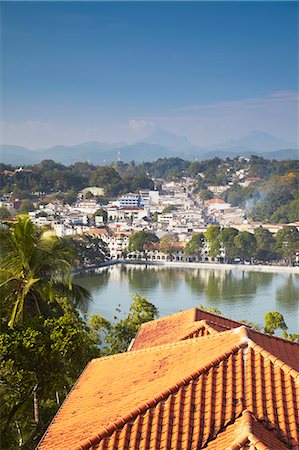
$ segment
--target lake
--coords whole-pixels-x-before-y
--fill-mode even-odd
[[[87,315],[99,314],[110,320],[113,318],[116,308],[120,305],[122,311],[127,312],[132,298],[132,294],[137,293],[143,295],[158,308],[161,317],[181,310],[200,305],[211,306],[219,309],[226,316],[236,320],[244,319],[262,324],[264,316],[267,311],[278,311],[282,313],[287,324],[290,332],[299,332],[299,275],[295,273],[275,273],[248,271],[238,269],[177,268],[173,267],[136,265],[117,265],[100,269],[98,273],[81,275],[76,277],[76,282],[90,290],[93,300],[88,306]]]

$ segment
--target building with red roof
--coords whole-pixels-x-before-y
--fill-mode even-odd
[[[266,450],[299,449],[299,344],[256,331],[238,322],[196,308],[192,308],[142,325],[129,351],[121,354],[95,359],[89,363],[55,417],[38,446],[38,450],[96,450],[144,450],[148,449],[175,450],[207,449],[220,450],[229,449]]]

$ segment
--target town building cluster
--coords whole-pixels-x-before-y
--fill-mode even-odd
[[[255,228],[261,226],[261,223],[248,223],[245,210],[231,205],[218,197],[203,201],[194,191],[194,178],[183,178],[179,181],[167,181],[160,179],[155,181],[159,183],[160,189],[152,190],[143,189],[138,192],[130,192],[115,199],[109,199],[108,203],[102,203],[100,198],[104,198],[105,191],[102,187],[94,186],[87,187],[78,193],[77,200],[74,204],[66,204],[57,199],[47,202],[38,202],[34,211],[29,212],[33,222],[39,226],[47,226],[53,229],[59,237],[82,236],[86,235],[102,239],[107,245],[111,260],[125,257],[129,259],[142,258],[142,255],[128,252],[129,240],[131,235],[139,231],[147,231],[153,233],[160,238],[167,233],[178,237],[178,245],[173,255],[164,255],[155,245],[147,254],[147,260],[171,260],[180,261],[184,260],[184,247],[194,233],[204,233],[209,225],[219,225],[223,227],[233,227],[239,230],[253,232]],[[0,206],[12,211],[20,208],[22,200],[12,200],[9,195],[4,195],[0,200]],[[209,190],[219,197],[230,185],[223,186],[208,186]],[[258,178],[244,178],[244,172],[234,175],[248,185],[259,180]],[[204,247],[201,255],[191,260],[208,261],[208,248]],[[274,234],[284,226],[282,224],[272,225],[262,225]],[[41,199],[45,197],[44,193],[36,193]]]

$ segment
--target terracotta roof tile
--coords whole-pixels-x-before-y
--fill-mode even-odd
[[[251,330],[234,321],[193,308],[143,325],[134,344],[145,349],[93,360],[87,367],[53,421],[38,448],[43,450],[60,449],[144,450],[155,449],[165,450],[220,449],[282,450],[286,448],[299,449],[299,385],[298,358],[299,344]],[[167,345],[156,345],[171,341],[175,342]]]
[[[279,337],[269,335],[250,329],[248,332],[249,338],[253,340],[255,344],[265,351],[265,357],[267,352],[271,354],[275,357],[286,363],[293,368],[299,371],[299,344]]]
[[[223,431],[219,433],[215,439],[209,442],[205,448],[209,450],[241,450],[245,449],[256,450],[285,450],[290,448],[287,445],[281,442],[274,431],[267,428],[266,424],[259,423],[248,411],[244,411],[241,417],[240,417],[232,424],[226,427]]]
[[[268,357],[264,357],[260,351],[256,352],[256,347],[254,344],[246,353],[246,380],[247,384],[246,395],[246,405],[254,414],[260,420],[268,422],[276,429],[280,431],[282,438],[286,440],[290,445],[299,444],[298,428],[299,422],[299,373],[295,371],[295,377],[286,370],[281,361],[272,362]]]
[[[245,344],[242,340],[242,330],[238,333],[228,331],[203,338],[192,339],[175,344],[147,349],[94,360],[90,362],[67,399],[56,416],[39,447],[41,449],[58,449],[91,448],[93,442],[110,435],[127,423],[144,415],[142,423],[147,424],[141,433],[150,433],[152,439],[155,421],[162,427],[164,439],[181,439],[181,430],[190,414],[194,414],[193,407],[197,409],[196,429],[198,443],[207,441],[214,427],[233,420],[242,411],[244,397],[242,376],[243,364],[242,353],[237,351]],[[160,408],[165,408],[169,420],[158,421]],[[185,408],[191,408],[190,413],[186,414]],[[161,402],[166,402],[165,406],[157,406]],[[194,403],[189,400],[193,397],[197,399]],[[117,373],[117,377],[110,376]]]
[[[192,308],[150,322],[144,323],[137,334],[131,350],[135,350],[179,341],[187,338],[203,336],[216,332],[223,331],[242,326],[242,323],[214,314],[206,312],[198,308]]]

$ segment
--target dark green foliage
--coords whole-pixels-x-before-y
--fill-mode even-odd
[[[146,231],[140,231],[130,236],[129,245],[129,251],[135,251],[142,252],[146,250],[150,250],[152,246],[152,244],[159,242],[159,241],[158,237],[154,234]]]
[[[126,351],[133,338],[134,338],[142,323],[156,319],[158,316],[158,311],[156,307],[148,301],[145,297],[135,294],[133,296],[133,300],[128,315],[121,319],[116,318],[118,322],[110,322],[102,317],[96,315],[92,316],[90,321],[91,327],[99,336],[100,341],[101,351],[104,354],[113,354]],[[120,313],[119,308],[116,313]]]
[[[58,408],[57,397],[61,403],[88,361],[99,354],[95,337],[75,312],[70,311],[58,318],[46,319],[40,318],[31,320],[28,324],[19,324],[13,329],[9,328],[5,322],[1,324],[0,347],[1,358],[0,371],[1,384],[0,389],[0,440],[2,450],[8,450],[18,447],[19,439],[16,423],[20,430],[24,447],[30,449],[35,448],[41,436]],[[37,419],[33,414],[33,394],[35,390],[39,413]]]
[[[206,190],[201,191],[200,194],[200,198],[202,201],[206,201],[211,199],[214,198],[214,194],[209,190],[206,189]]]
[[[257,259],[263,261],[267,261],[272,260],[276,258],[275,244],[275,240],[272,234],[265,228],[259,227],[254,230],[254,235],[256,239],[256,250],[255,255]]]
[[[24,199],[21,204],[19,211],[21,214],[25,214],[29,212],[31,212],[35,210],[35,208],[31,200],[27,199]]]
[[[162,212],[164,214],[170,213],[170,212],[178,210],[176,209],[178,208],[172,205],[169,205],[165,207]]]
[[[209,248],[209,256],[213,258],[215,258],[219,255],[220,251],[220,247],[221,245],[219,237],[220,233],[220,227],[215,225],[214,225],[207,227],[207,230],[204,235],[206,241],[207,241]]]
[[[0,207],[0,219],[7,219],[12,217],[10,213],[7,208],[3,207]]]
[[[286,325],[282,314],[276,311],[272,311],[274,312],[266,312],[264,320],[265,320],[265,324],[264,331],[269,334],[274,334],[277,328],[281,328],[283,330],[287,330],[287,325]]]
[[[298,229],[294,226],[288,226],[278,231],[276,237],[276,250],[279,256],[287,259],[291,260],[295,253],[299,248],[299,233]]]
[[[87,236],[78,236],[70,238],[64,239],[73,249],[75,254],[74,263],[76,266],[81,267],[93,265],[107,260],[109,253],[107,245],[102,239],[98,237]]]
[[[205,239],[203,233],[194,233],[191,238],[187,243],[185,247],[185,251],[184,252],[187,257],[191,256],[195,256],[199,257],[201,254]]]
[[[72,248],[56,236],[45,233],[33,225],[28,216],[18,216],[17,221],[8,228],[0,228],[0,297],[2,312],[9,322],[9,326],[13,327],[19,322],[24,322],[38,316],[56,316],[62,313],[63,306],[59,301],[59,295],[66,296],[76,305],[89,297],[88,293],[82,288],[71,282],[72,266],[74,259],[74,252]]]
[[[85,198],[87,200],[94,198],[94,194],[93,196],[92,192],[88,191],[87,193],[86,191]]]
[[[249,260],[255,256],[256,252],[256,239],[254,235],[253,234],[246,231],[241,231],[234,239],[234,243],[237,249],[239,257],[244,260]]]
[[[209,313],[215,314],[218,315],[223,316],[223,313],[219,309],[209,306],[205,306],[201,304],[199,306],[200,309]]]
[[[220,233],[219,235],[219,239],[225,251],[225,254],[228,261],[232,261],[234,258],[238,257],[238,251],[237,247],[235,243],[235,239],[239,232],[234,228],[223,228]]]
[[[105,223],[106,224],[108,220],[108,214],[106,210],[102,208],[98,209],[94,214],[94,217],[98,216],[102,216],[103,218],[103,223]]]

